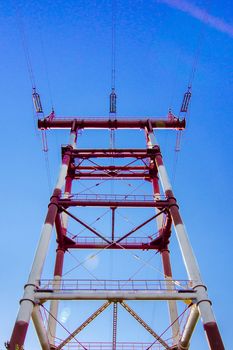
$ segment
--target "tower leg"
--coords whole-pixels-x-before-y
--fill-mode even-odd
[[[24,342],[35,302],[34,300],[35,290],[38,286],[48,249],[51,238],[52,231],[58,209],[58,201],[61,194],[61,190],[64,185],[70,160],[70,154],[64,154],[61,167],[56,186],[49,205],[47,214],[41,233],[40,239],[27,283],[24,288],[24,295],[20,302],[20,306],[15,324],[9,344],[9,350],[23,349]],[[70,146],[72,147],[76,139],[76,135],[75,124],[72,128],[70,135]]]
[[[211,303],[208,297],[205,286],[203,285],[198,265],[195,256],[188,238],[187,232],[181,218],[176,200],[172,191],[172,187],[169,180],[159,147],[152,129],[149,122],[148,124],[147,135],[153,148],[157,148],[158,151],[155,157],[155,161],[162,186],[165,194],[169,201],[170,212],[175,228],[176,235],[178,240],[183,259],[189,279],[193,281],[196,284],[195,289],[198,295],[197,300],[197,304],[209,344],[210,350],[225,350],[211,306]]]
[[[54,347],[55,339],[57,322],[59,301],[57,300],[52,300],[50,304],[50,312],[48,321],[48,325],[49,343]],[[53,289],[59,289],[61,284],[61,280],[63,271],[63,265],[65,252],[63,248],[60,244],[58,244],[54,272],[54,276]],[[67,221],[68,217],[66,213],[62,213],[61,228],[59,228],[61,231],[61,235],[65,236],[67,232]],[[72,179],[69,175],[66,180],[64,198],[68,198],[69,194],[71,193],[72,183]]]
[[[176,301],[170,300],[169,302],[168,300],[168,305],[170,317],[171,325],[172,323],[172,328],[173,344],[177,344],[179,340],[180,332],[180,328],[178,318],[178,314],[177,305]],[[174,288],[174,285],[172,281],[172,273],[170,261],[170,254],[168,249],[164,249],[161,251],[161,255],[163,264],[163,268],[165,276],[167,288],[169,289]]]
[[[178,314],[177,305],[176,301],[170,300],[166,303],[168,303],[168,309],[169,313],[170,321],[172,325],[171,329],[172,329],[173,344],[177,344],[179,340],[180,333],[180,329],[178,319]],[[160,252],[161,254],[164,273],[167,287],[169,289],[173,287],[172,281],[172,271],[170,261],[169,249],[162,249]],[[160,199],[161,192],[158,179],[156,167],[152,160],[150,165],[152,173],[152,183],[154,195],[155,200]],[[160,214],[156,219],[157,224],[157,228],[160,234],[162,233],[164,216]],[[146,132],[146,139],[148,149],[152,148],[152,143]],[[155,208],[157,214],[159,209]]]
[[[58,199],[60,195],[60,189],[55,189],[52,197],[50,203],[46,219],[44,225],[42,229],[41,236],[37,249],[28,281],[24,288],[24,293],[23,297],[20,302],[20,306],[18,314],[11,338],[9,345],[9,349],[14,350],[18,349],[22,349],[25,339],[29,323],[33,309],[35,303],[34,300],[35,289],[38,288],[38,282],[39,282],[42,270],[45,260],[51,236],[53,226],[57,212],[57,205]]]

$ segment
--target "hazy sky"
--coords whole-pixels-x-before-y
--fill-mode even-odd
[[[193,69],[195,73],[192,89],[193,95],[187,131],[183,134],[181,150],[176,168],[174,190],[209,293],[226,348],[230,348],[232,342],[230,333],[231,317],[233,310],[231,298],[233,283],[232,270],[232,255],[229,249],[232,245],[232,158],[233,140],[232,136],[233,34],[232,1],[217,2],[205,1],[164,0],[130,1],[116,0],[116,89],[118,97],[118,116],[165,116],[170,107],[177,115]],[[26,2],[14,0],[0,3],[1,59],[0,71],[1,119],[2,131],[1,140],[2,168],[1,191],[3,200],[1,214],[2,236],[1,269],[2,273],[0,337],[0,350],[10,337],[24,285],[28,275],[49,199],[49,193],[44,156],[41,151],[40,136],[36,131],[31,98],[31,85],[24,53],[29,53],[34,77],[46,114],[50,113],[53,104],[57,116],[92,115],[97,116],[108,115],[108,99],[111,81],[111,0],[51,1],[47,0]],[[118,277],[117,254],[101,258],[102,254],[84,266],[99,278],[114,278],[114,272]],[[48,136],[50,173],[53,186],[59,167],[59,144],[68,142],[68,132],[49,131]],[[158,136],[171,179],[174,174],[174,158],[175,132],[158,131]],[[143,146],[144,138],[143,132],[116,133],[116,142],[123,147]],[[109,133],[80,135],[80,147],[109,145]],[[71,304],[62,306],[60,318],[68,317],[66,325],[71,331],[75,328],[74,321],[82,314],[83,305],[76,310]],[[199,325],[191,349],[208,350],[202,330]],[[176,257],[177,249],[174,235],[171,245],[174,249],[173,262],[177,262],[178,267],[174,266],[175,279],[185,278],[181,266],[181,259]],[[155,270],[162,270],[157,258],[151,264],[155,267],[141,272],[137,277],[158,278],[162,277]],[[160,310],[156,305],[151,312],[145,315],[153,327],[165,328],[164,321],[157,327],[156,318]],[[124,278],[140,266],[140,261],[135,263],[135,257],[129,255]],[[32,326],[24,349],[38,349]],[[47,264],[44,278],[51,278],[53,257]],[[79,215],[91,223],[93,219],[91,211],[85,214],[81,209]],[[90,256],[91,252],[84,251],[77,256],[81,261]],[[92,278],[81,269],[81,273],[70,277]],[[126,184],[124,191],[130,192],[135,189],[135,185]],[[135,251],[142,260],[150,257]],[[101,221],[98,228],[104,230],[106,226]],[[129,333],[137,332],[129,324]],[[130,340],[139,341],[135,334]],[[151,339],[147,336],[143,340],[150,343]],[[121,215],[128,216],[126,212],[120,211]],[[107,335],[111,340],[111,328]],[[138,307],[138,312],[143,312],[142,307]],[[68,262],[68,267],[76,262]],[[108,321],[112,318],[109,312]],[[140,194],[144,193],[141,187]]]

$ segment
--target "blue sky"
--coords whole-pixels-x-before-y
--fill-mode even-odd
[[[230,348],[230,327],[233,309],[231,297],[233,284],[231,247],[232,243],[232,151],[233,147],[232,128],[232,101],[233,71],[232,67],[233,37],[230,31],[223,31],[193,16],[193,8],[182,12],[180,5],[185,6],[185,1],[129,1],[117,0],[116,27],[116,87],[118,98],[118,115],[143,116],[153,115],[158,116],[166,115],[169,108],[178,114],[183,94],[186,90],[198,46],[200,51],[193,87],[192,101],[187,130],[183,133],[181,150],[176,169],[174,190],[210,296],[226,348]],[[1,189],[3,201],[1,217],[3,247],[1,254],[2,277],[1,302],[2,318],[0,322],[0,349],[10,336],[24,284],[27,278],[46,211],[50,193],[39,135],[36,131],[31,98],[31,87],[22,42],[22,33],[18,28],[23,26],[37,87],[41,97],[45,113],[50,114],[52,100],[57,116],[88,115],[108,115],[108,99],[111,81],[111,1],[43,1],[38,2],[9,1],[0,3],[1,59],[0,71],[1,117],[2,132],[0,141],[2,154]],[[192,5],[224,23],[227,28],[233,26],[232,2],[191,1]],[[68,132],[52,131],[48,133],[51,178],[54,185],[59,167],[59,144],[67,142]],[[173,173],[175,133],[159,131],[158,136],[171,178]],[[117,258],[115,254],[100,259],[98,269],[93,270],[99,277],[105,274],[110,277],[119,271],[115,267]],[[136,147],[144,143],[143,133],[123,133],[116,133],[117,145]],[[91,132],[80,136],[80,147],[86,147],[94,137],[96,146],[109,145],[109,136]],[[199,326],[191,350],[197,348],[203,350],[208,349]],[[181,258],[176,258],[177,249],[174,236],[171,244],[175,253],[172,261],[177,261],[176,276],[182,272]],[[25,348],[38,348],[31,329]],[[133,272],[134,258],[129,256],[130,263],[129,274]],[[52,265],[47,263],[45,277],[49,277]],[[145,315],[152,321],[157,311],[156,307],[151,314]],[[160,278],[151,269],[147,276]],[[66,326],[73,328],[72,319],[74,312]],[[81,252],[81,258],[85,259],[89,252]],[[87,213],[87,221],[92,222],[91,213]],[[153,265],[161,268],[157,259]]]

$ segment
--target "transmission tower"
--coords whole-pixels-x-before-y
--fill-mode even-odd
[[[170,115],[168,119],[144,118],[139,119],[122,117],[116,118],[46,118],[38,121],[38,129],[70,129],[69,143],[61,148],[62,164],[56,185],[49,203],[47,214],[28,280],[25,285],[16,322],[10,340],[6,345],[9,350],[23,350],[30,319],[32,318],[42,350],[79,349],[132,350],[167,349],[188,350],[192,341],[192,335],[199,318],[201,318],[210,350],[223,350],[224,346],[215,319],[205,285],[202,280],[199,269],[180,214],[176,198],[173,193],[154,130],[161,129],[170,129],[181,130],[185,128],[185,121]],[[100,249],[107,252],[114,250],[125,253],[136,250],[143,250],[145,254],[156,251],[161,258],[164,277],[159,280],[113,279],[67,280],[63,277],[67,251]],[[90,140],[90,148],[86,149],[77,147],[77,131],[94,128],[102,130],[139,129],[145,133],[146,144],[144,148],[112,148],[96,149],[94,140]],[[118,181],[142,179],[151,185],[151,195],[91,193],[74,194],[72,188],[75,183],[84,179]],[[95,300],[103,303],[62,339],[57,338],[57,329],[61,324],[58,315],[58,305],[61,300],[87,301]],[[132,301],[139,303],[143,301],[154,303],[167,302],[169,322],[164,332],[154,329],[131,305]],[[88,326],[110,307],[112,311],[111,323],[112,341],[79,341],[83,330],[88,331]],[[118,315],[121,310],[134,319],[151,337],[151,342],[134,342],[135,334],[132,334],[132,342],[124,341],[119,337],[120,321]],[[109,207],[111,215],[111,229],[104,234],[74,213],[75,208],[85,208],[93,212],[102,207]],[[141,211],[152,210],[152,215],[120,235],[116,236],[116,215],[119,210],[128,209],[136,211],[139,207]],[[172,264],[170,258],[169,244],[173,228],[177,239],[187,274],[184,279],[172,275]],[[42,273],[53,231],[55,226],[57,244],[54,274],[49,280],[42,279]],[[89,237],[69,235],[69,225],[72,221],[89,232]],[[157,235],[142,237],[136,234],[153,222],[157,229]],[[156,315],[156,320],[160,322],[164,315]],[[48,318],[46,323],[42,315],[46,311]],[[185,321],[181,329],[181,319],[185,313]],[[171,334],[168,340],[167,329]],[[49,301],[50,307],[46,306]]]

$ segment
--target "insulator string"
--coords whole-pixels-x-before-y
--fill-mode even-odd
[[[111,79],[111,88],[115,90],[115,85],[116,61],[116,0],[112,0],[112,56]]]

